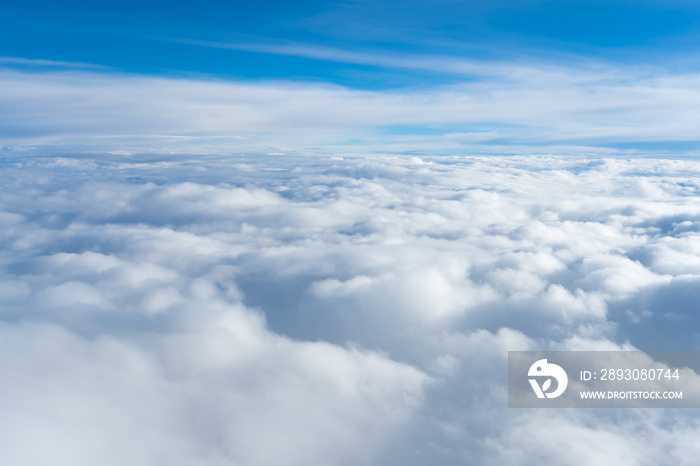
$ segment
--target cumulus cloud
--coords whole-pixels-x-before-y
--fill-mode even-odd
[[[4,155],[0,199],[0,404],[0,458],[6,464],[238,464],[242,465],[351,464],[597,464],[614,460],[620,464],[694,464],[699,423],[693,414],[674,412],[525,412],[507,409],[506,360],[508,350],[559,349],[697,349],[698,203],[700,162],[688,160],[527,157],[270,156],[221,158],[155,155],[150,159],[108,154],[53,157]]]

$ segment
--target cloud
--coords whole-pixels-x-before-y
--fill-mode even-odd
[[[107,67],[88,63],[78,62],[73,62],[39,59],[33,59],[18,57],[0,56],[0,65],[17,65],[37,67],[47,67],[70,68],[101,69],[106,69]]]
[[[4,155],[0,199],[0,398],[4,415],[0,420],[2,463],[139,464],[501,464],[524,465],[549,461],[565,464],[596,464],[613,457],[622,464],[694,464],[697,416],[680,412],[523,412],[507,409],[506,358],[508,349],[698,349],[694,312],[697,308],[697,177],[700,165],[696,160],[553,157],[245,156],[77,155],[70,157]]]
[[[296,56],[321,60],[393,68],[416,69],[426,71],[464,75],[490,76],[499,75],[506,75],[514,68],[501,64],[497,65],[443,55],[411,55],[407,56],[388,53],[366,52],[351,51],[329,47],[299,43],[270,44],[252,43],[220,42],[199,40],[181,39],[169,39],[175,42],[205,47],[247,51],[274,54]]]
[[[246,152],[283,153],[306,150],[328,153],[329,147],[347,147],[359,151],[463,151],[467,148],[479,151],[506,152],[559,151],[619,151],[618,146],[658,143],[695,144],[696,134],[692,124],[700,96],[696,76],[608,65],[580,67],[523,63],[518,65],[487,62],[477,62],[478,74],[461,83],[440,86],[387,90],[361,90],[326,84],[276,81],[254,82],[156,77],[82,71],[29,72],[5,70],[0,73],[0,101],[5,109],[0,120],[0,139],[7,149],[55,145],[63,150],[104,151]],[[425,135],[415,128],[431,129]]]

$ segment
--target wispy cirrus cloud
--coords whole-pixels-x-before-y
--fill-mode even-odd
[[[192,39],[172,38],[170,41],[204,47],[247,51],[301,57],[327,61],[384,67],[412,69],[442,73],[449,73],[480,76],[506,73],[509,66],[504,64],[497,67],[476,61],[453,57],[448,55],[417,55],[375,52],[354,51],[330,47],[300,43],[276,43],[227,42]]]
[[[75,68],[82,69],[107,69],[107,67],[89,63],[69,61],[63,61],[40,59],[33,59],[20,57],[0,56],[0,65],[21,65],[35,67]]]

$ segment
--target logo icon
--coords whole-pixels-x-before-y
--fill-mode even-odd
[[[558,365],[547,362],[547,359],[542,359],[535,362],[530,368],[528,372],[528,377],[547,377],[541,387],[536,379],[532,378],[528,379],[538,398],[555,398],[563,394],[567,387],[568,383],[568,378],[566,372]],[[556,389],[552,392],[548,392],[552,384],[552,377],[557,381]]]

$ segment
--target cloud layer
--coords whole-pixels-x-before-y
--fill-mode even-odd
[[[0,228],[0,359],[0,457],[5,464],[158,464],[207,465],[492,464],[496,465],[563,464],[695,464],[697,453],[698,417],[680,412],[515,411],[506,409],[505,364],[508,349],[698,349],[697,316],[700,251],[699,162],[689,160],[526,157],[263,156],[257,157],[103,156],[1,158]]]
[[[310,82],[251,82],[188,78],[153,77],[83,71],[24,72],[8,70],[0,71],[0,141],[9,150],[45,145],[75,151],[154,150],[165,152],[227,153],[231,151],[277,152],[330,150],[333,146],[353,147],[352,151],[421,151],[425,152],[465,150],[518,153],[546,150],[553,153],[594,152],[661,143],[689,151],[698,140],[695,128],[700,91],[696,74],[671,74],[657,70],[593,63],[571,66],[536,63],[503,63],[470,61],[449,57],[413,57],[406,62],[434,69],[446,68],[459,70],[459,80],[450,85],[388,90],[363,90]],[[396,65],[391,57],[361,57],[365,58]]]

